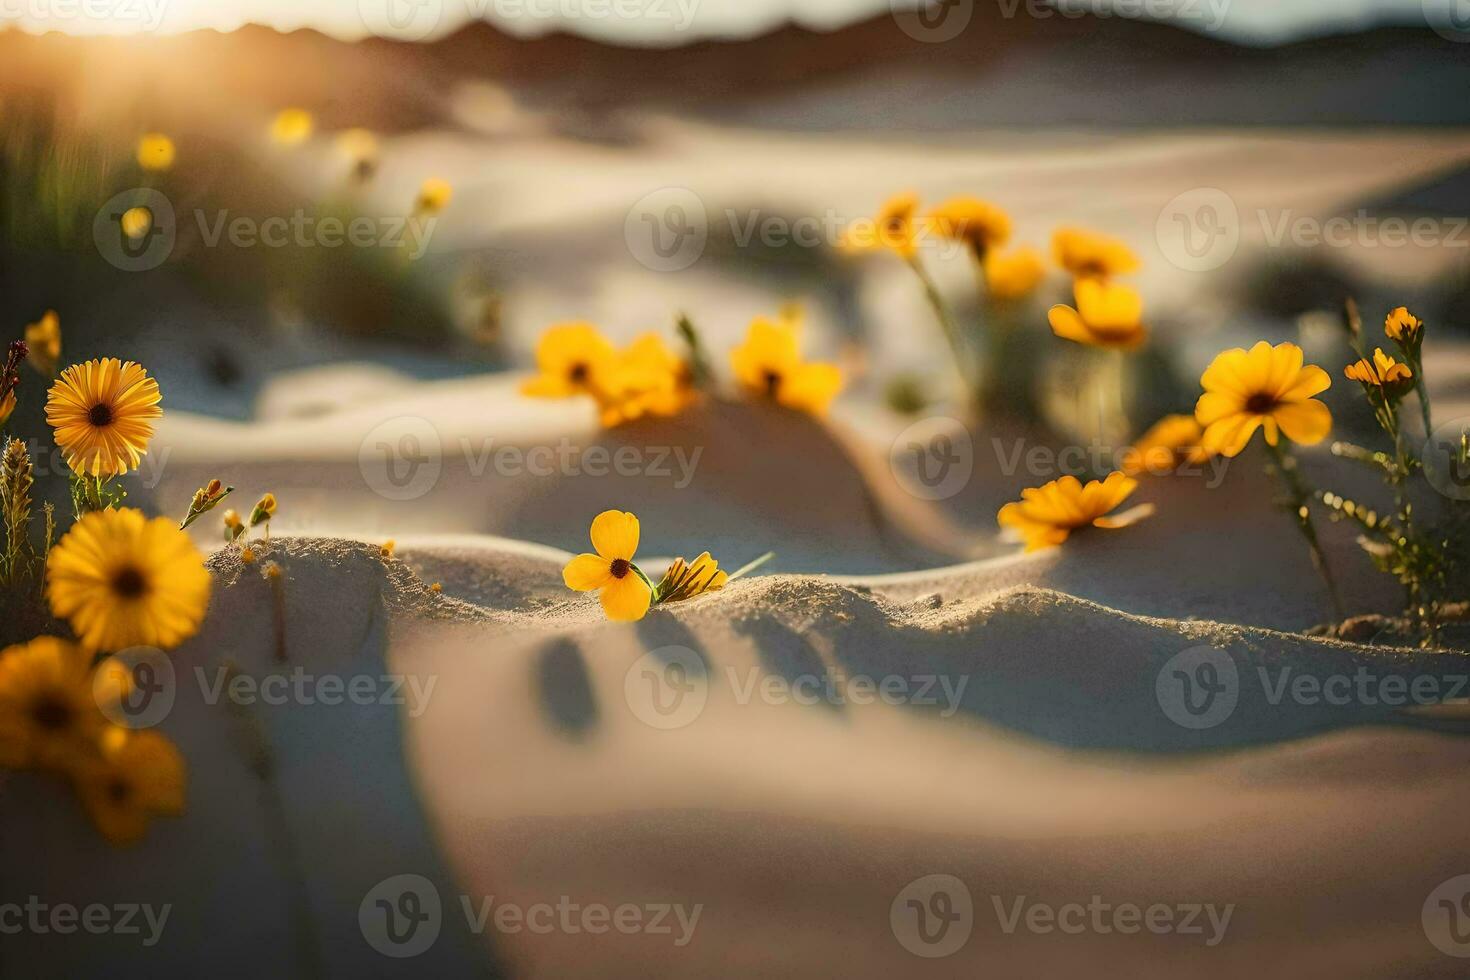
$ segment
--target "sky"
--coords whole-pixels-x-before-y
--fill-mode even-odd
[[[616,42],[638,44],[678,44],[706,37],[729,37],[758,33],[790,20],[814,28],[829,29],[893,9],[941,0],[0,0],[0,20],[32,32],[99,33],[177,32],[206,27],[229,31],[251,21],[286,30],[309,26],[347,39],[377,34],[415,40],[436,37],[476,18],[515,34],[534,35],[561,29]],[[1424,24],[1456,10],[1461,20],[1456,24],[1470,39],[1470,0],[1057,0],[1115,16],[1172,18],[1189,27],[1214,30],[1243,43],[1272,44],[1303,36],[1354,31],[1381,21]],[[942,0],[961,12],[969,5],[994,4],[1007,16],[1026,16],[1048,0]]]

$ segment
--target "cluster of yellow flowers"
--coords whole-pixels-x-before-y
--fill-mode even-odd
[[[589,394],[596,403],[602,425],[613,426],[648,416],[673,417],[700,399],[699,373],[693,363],[673,352],[655,332],[641,335],[625,348],[618,349],[590,323],[576,322],[555,325],[543,333],[536,350],[538,374],[521,385],[522,394],[540,398],[563,398]],[[789,408],[821,415],[842,387],[842,372],[833,364],[803,361],[799,346],[800,316],[789,310],[775,320],[757,316],[749,326],[745,341],[730,353],[735,378],[748,394]]]
[[[1147,339],[1147,331],[1143,323],[1142,296],[1130,286],[1115,281],[1115,277],[1135,272],[1141,267],[1137,256],[1122,242],[1084,229],[1062,228],[1053,235],[1053,252],[1057,263],[1073,277],[1073,290],[1076,306],[1058,305],[1051,307],[1048,318],[1054,333],[1061,338],[1096,347],[1126,350],[1137,348]]]

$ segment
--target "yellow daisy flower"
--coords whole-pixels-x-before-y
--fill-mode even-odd
[[[171,649],[198,631],[208,604],[211,580],[202,556],[187,535],[166,518],[147,519],[136,509],[108,510],[86,513],[52,549],[47,564],[47,593],[53,614],[70,622],[81,642],[90,649],[113,652],[139,644]]]
[[[916,216],[920,201],[915,193],[905,192],[891,198],[885,202],[874,219],[858,221],[844,234],[839,244],[841,249],[848,252],[861,252],[888,249],[907,259],[913,258],[918,251]]]
[[[77,759],[95,750],[96,739],[108,723],[100,708],[121,699],[131,687],[131,673],[125,666],[111,659],[103,660],[93,673],[91,652],[60,638],[43,635],[27,643],[9,647],[0,653],[0,766],[15,768],[32,767],[69,768]]]
[[[186,773],[183,758],[173,743],[158,732],[111,726],[104,731],[98,741],[96,754],[85,759],[73,772],[73,780],[83,804],[99,831],[114,845],[132,844],[143,837],[152,816],[178,816],[184,812]]]
[[[1077,308],[1061,305],[1053,306],[1047,315],[1055,336],[1092,346],[1124,350],[1136,348],[1147,339],[1147,330],[1142,321],[1143,300],[1137,291],[1128,286],[1096,278],[1077,279],[1073,287]]]
[[[610,375],[615,379],[597,390],[603,425],[611,426],[647,415],[667,417],[677,415],[697,399],[692,372],[688,364],[670,349],[657,333],[647,333],[639,337],[619,355],[617,367]]]
[[[1079,228],[1062,228],[1055,232],[1053,238],[1053,250],[1056,263],[1078,278],[1099,277],[1103,278],[1136,272],[1141,264],[1136,254],[1126,245],[1115,239]]]
[[[171,168],[175,162],[176,152],[175,145],[169,136],[159,133],[149,133],[139,139],[136,149],[136,158],[139,166],[146,170],[155,171],[165,171]]]
[[[1025,246],[1006,253],[987,253],[983,262],[987,287],[990,294],[997,299],[1010,300],[1020,299],[1029,294],[1040,284],[1045,275],[1045,264],[1041,251],[1029,246]]]
[[[1389,394],[1402,394],[1413,386],[1413,374],[1408,366],[1385,354],[1381,348],[1375,348],[1374,354],[1371,360],[1365,358],[1347,366],[1344,372],[1347,378],[1360,382],[1364,385],[1386,390]]]
[[[834,364],[802,361],[798,347],[799,323],[789,320],[778,324],[758,316],[750,324],[744,343],[732,351],[731,360],[736,379],[751,395],[772,400],[785,407],[820,415],[824,413],[841,388],[843,381],[840,369]]]
[[[620,366],[617,350],[594,326],[585,322],[570,322],[549,327],[539,340],[535,353],[539,374],[523,383],[520,390],[523,395],[544,398],[562,398],[613,390],[617,387],[614,374]]]
[[[954,197],[928,214],[928,226],[940,237],[963,243],[982,259],[994,249],[1001,247],[1009,240],[1011,233],[1011,220],[1005,212],[990,203],[971,197]]]
[[[453,195],[453,188],[447,181],[436,177],[429,177],[422,184],[416,200],[415,209],[417,213],[433,215],[442,212],[449,204]]]
[[[707,551],[702,553],[692,562],[686,563],[682,557],[676,558],[671,564],[655,590],[657,601],[661,603],[685,600],[707,592],[720,589],[727,584],[729,577],[728,573],[718,568],[718,563]]]
[[[1135,479],[1115,470],[1103,481],[1091,481],[1083,486],[1077,478],[1069,475],[1036,488],[1022,490],[1022,501],[1007,504],[999,511],[997,519],[1000,526],[1016,530],[1025,542],[1027,552],[1059,545],[1068,539],[1072,532],[1089,526],[1108,529],[1127,527],[1153,513],[1153,505],[1142,505],[1114,517],[1105,516],[1130,496],[1138,485]]]
[[[1149,429],[1132,445],[1121,453],[1121,470],[1130,477],[1143,473],[1160,474],[1169,472],[1183,465],[1203,463],[1214,455],[1202,447],[1203,429],[1193,415],[1174,414],[1166,416]]]
[[[73,471],[97,477],[124,474],[137,467],[153,434],[152,420],[162,416],[160,388],[140,364],[107,358],[69,366],[49,390],[45,412],[47,421],[55,429],[55,440]]]
[[[314,118],[308,111],[298,108],[288,108],[280,111],[273,120],[270,131],[271,139],[280,145],[296,145],[310,137],[314,128]]]
[[[61,350],[61,336],[58,314],[53,310],[47,310],[40,320],[27,326],[25,332],[25,341],[29,351],[30,364],[47,377],[55,374],[58,366]]]
[[[609,619],[616,621],[635,621],[644,617],[652,600],[653,590],[648,580],[633,562],[639,541],[639,520],[631,513],[609,510],[598,515],[591,524],[590,536],[596,554],[580,554],[565,566],[563,573],[565,585],[576,591],[599,591],[601,604]]]
[[[1321,367],[1303,364],[1304,355],[1300,347],[1289,342],[1273,346],[1261,340],[1248,351],[1236,348],[1221,352],[1204,372],[1200,381],[1205,390],[1197,402],[1195,417],[1205,429],[1201,443],[1205,449],[1233,458],[1245,448],[1257,428],[1264,428],[1266,441],[1275,447],[1279,432],[1298,444],[1310,445],[1322,441],[1331,430],[1332,418],[1326,405],[1312,397],[1331,387],[1331,379]]]
[[[1422,332],[1423,322],[1415,316],[1405,307],[1400,306],[1388,314],[1385,321],[1385,333],[1388,338],[1404,343],[1410,343]]]

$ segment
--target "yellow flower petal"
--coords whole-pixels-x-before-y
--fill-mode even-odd
[[[632,513],[609,510],[600,514],[594,519],[590,533],[592,543],[597,553],[609,562],[619,559],[632,561],[639,543],[639,520]]]
[[[577,591],[592,591],[603,587],[613,581],[609,560],[598,555],[582,554],[572,559],[563,569],[563,579],[568,588]]]
[[[642,619],[651,604],[652,590],[637,574],[630,572],[620,579],[615,579],[601,589],[600,600],[608,619],[615,621],[634,621]]]

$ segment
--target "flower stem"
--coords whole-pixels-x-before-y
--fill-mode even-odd
[[[729,576],[726,581],[733,581],[749,573],[754,571],[776,556],[774,551],[768,551],[745,565]]]
[[[1296,458],[1282,445],[1274,444],[1267,440],[1267,445],[1288,493],[1298,528],[1309,546],[1314,565],[1327,587],[1337,620],[1342,623],[1347,617],[1336,582],[1321,546],[1315,525],[1312,519],[1309,504],[1311,493],[1303,480],[1299,471]]]
[[[967,360],[958,328],[936,284],[924,268],[918,256],[914,255],[905,260],[918,278],[924,290],[927,300],[940,324],[952,352],[955,370],[969,400],[973,403],[976,393],[971,371],[967,367]]]

